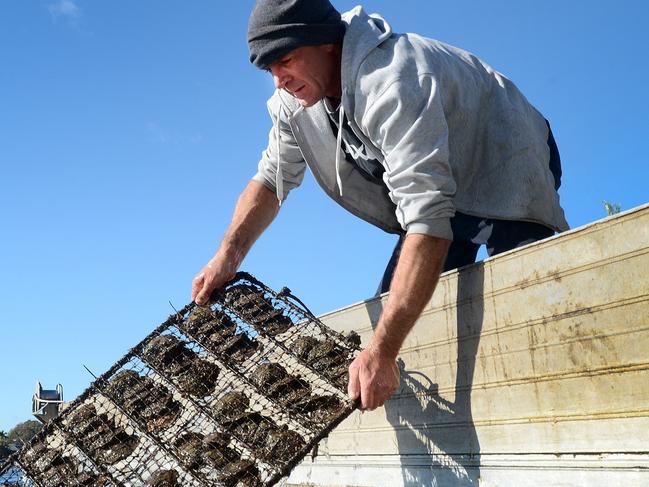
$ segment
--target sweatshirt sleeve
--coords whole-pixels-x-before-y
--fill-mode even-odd
[[[267,147],[262,153],[257,172],[252,179],[264,184],[267,188],[276,193],[277,189],[278,161],[281,162],[281,171],[283,191],[282,200],[286,198],[289,192],[301,184],[304,176],[306,165],[288,122],[288,115],[284,113],[279,96],[276,92],[267,104],[273,125],[269,133]],[[278,144],[278,136],[282,138]]]
[[[448,129],[436,80],[431,74],[425,74],[414,77],[396,79],[378,94],[365,111],[360,122],[361,128],[384,155],[384,181],[388,188],[390,197],[396,206],[396,217],[403,228],[409,233],[423,234],[453,240],[450,219],[456,213],[452,200],[456,190],[456,186],[449,163]]]

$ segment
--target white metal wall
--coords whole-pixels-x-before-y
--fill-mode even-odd
[[[402,349],[403,372],[401,389],[381,410],[351,416],[322,443],[316,460],[307,459],[291,476],[287,485],[350,486],[601,486],[649,487],[649,205],[443,275],[431,301]],[[328,325],[343,332],[355,328],[367,342],[384,303],[378,298],[322,316]]]

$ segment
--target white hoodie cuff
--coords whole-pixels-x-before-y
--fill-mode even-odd
[[[274,193],[276,192],[276,187],[274,181],[272,181],[268,178],[261,172],[257,172],[252,178],[252,180],[256,181],[262,184],[268,189]]]
[[[445,218],[438,218],[423,222],[414,222],[407,226],[407,234],[423,234],[448,240],[453,240],[453,234],[449,218],[443,217]]]

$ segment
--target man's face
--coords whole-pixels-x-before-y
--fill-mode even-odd
[[[340,69],[339,58],[335,55],[336,49],[335,45],[329,44],[316,46],[306,46],[295,49],[268,67],[273,76],[274,82],[277,89],[282,89],[295,97],[303,107],[310,107],[326,96],[333,97],[340,97]]]

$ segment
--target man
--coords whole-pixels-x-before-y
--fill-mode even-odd
[[[391,291],[370,343],[350,366],[349,396],[360,399],[364,410],[381,406],[399,386],[396,357],[405,338],[429,300],[442,271],[474,262],[479,245],[486,243],[490,256],[568,229],[556,190],[560,183],[560,161],[548,123],[508,79],[471,54],[448,45],[412,34],[396,35],[385,20],[358,7],[341,16],[327,0],[258,0],[250,18],[248,36],[251,63],[272,73],[277,90],[267,104],[274,124],[257,173],[239,198],[233,218],[217,253],[193,281],[192,298],[199,304],[206,303],[211,292],[231,278],[258,235],[271,223],[288,192],[300,184],[307,164],[326,193],[351,212],[384,230],[401,236],[384,277],[381,291]]]

